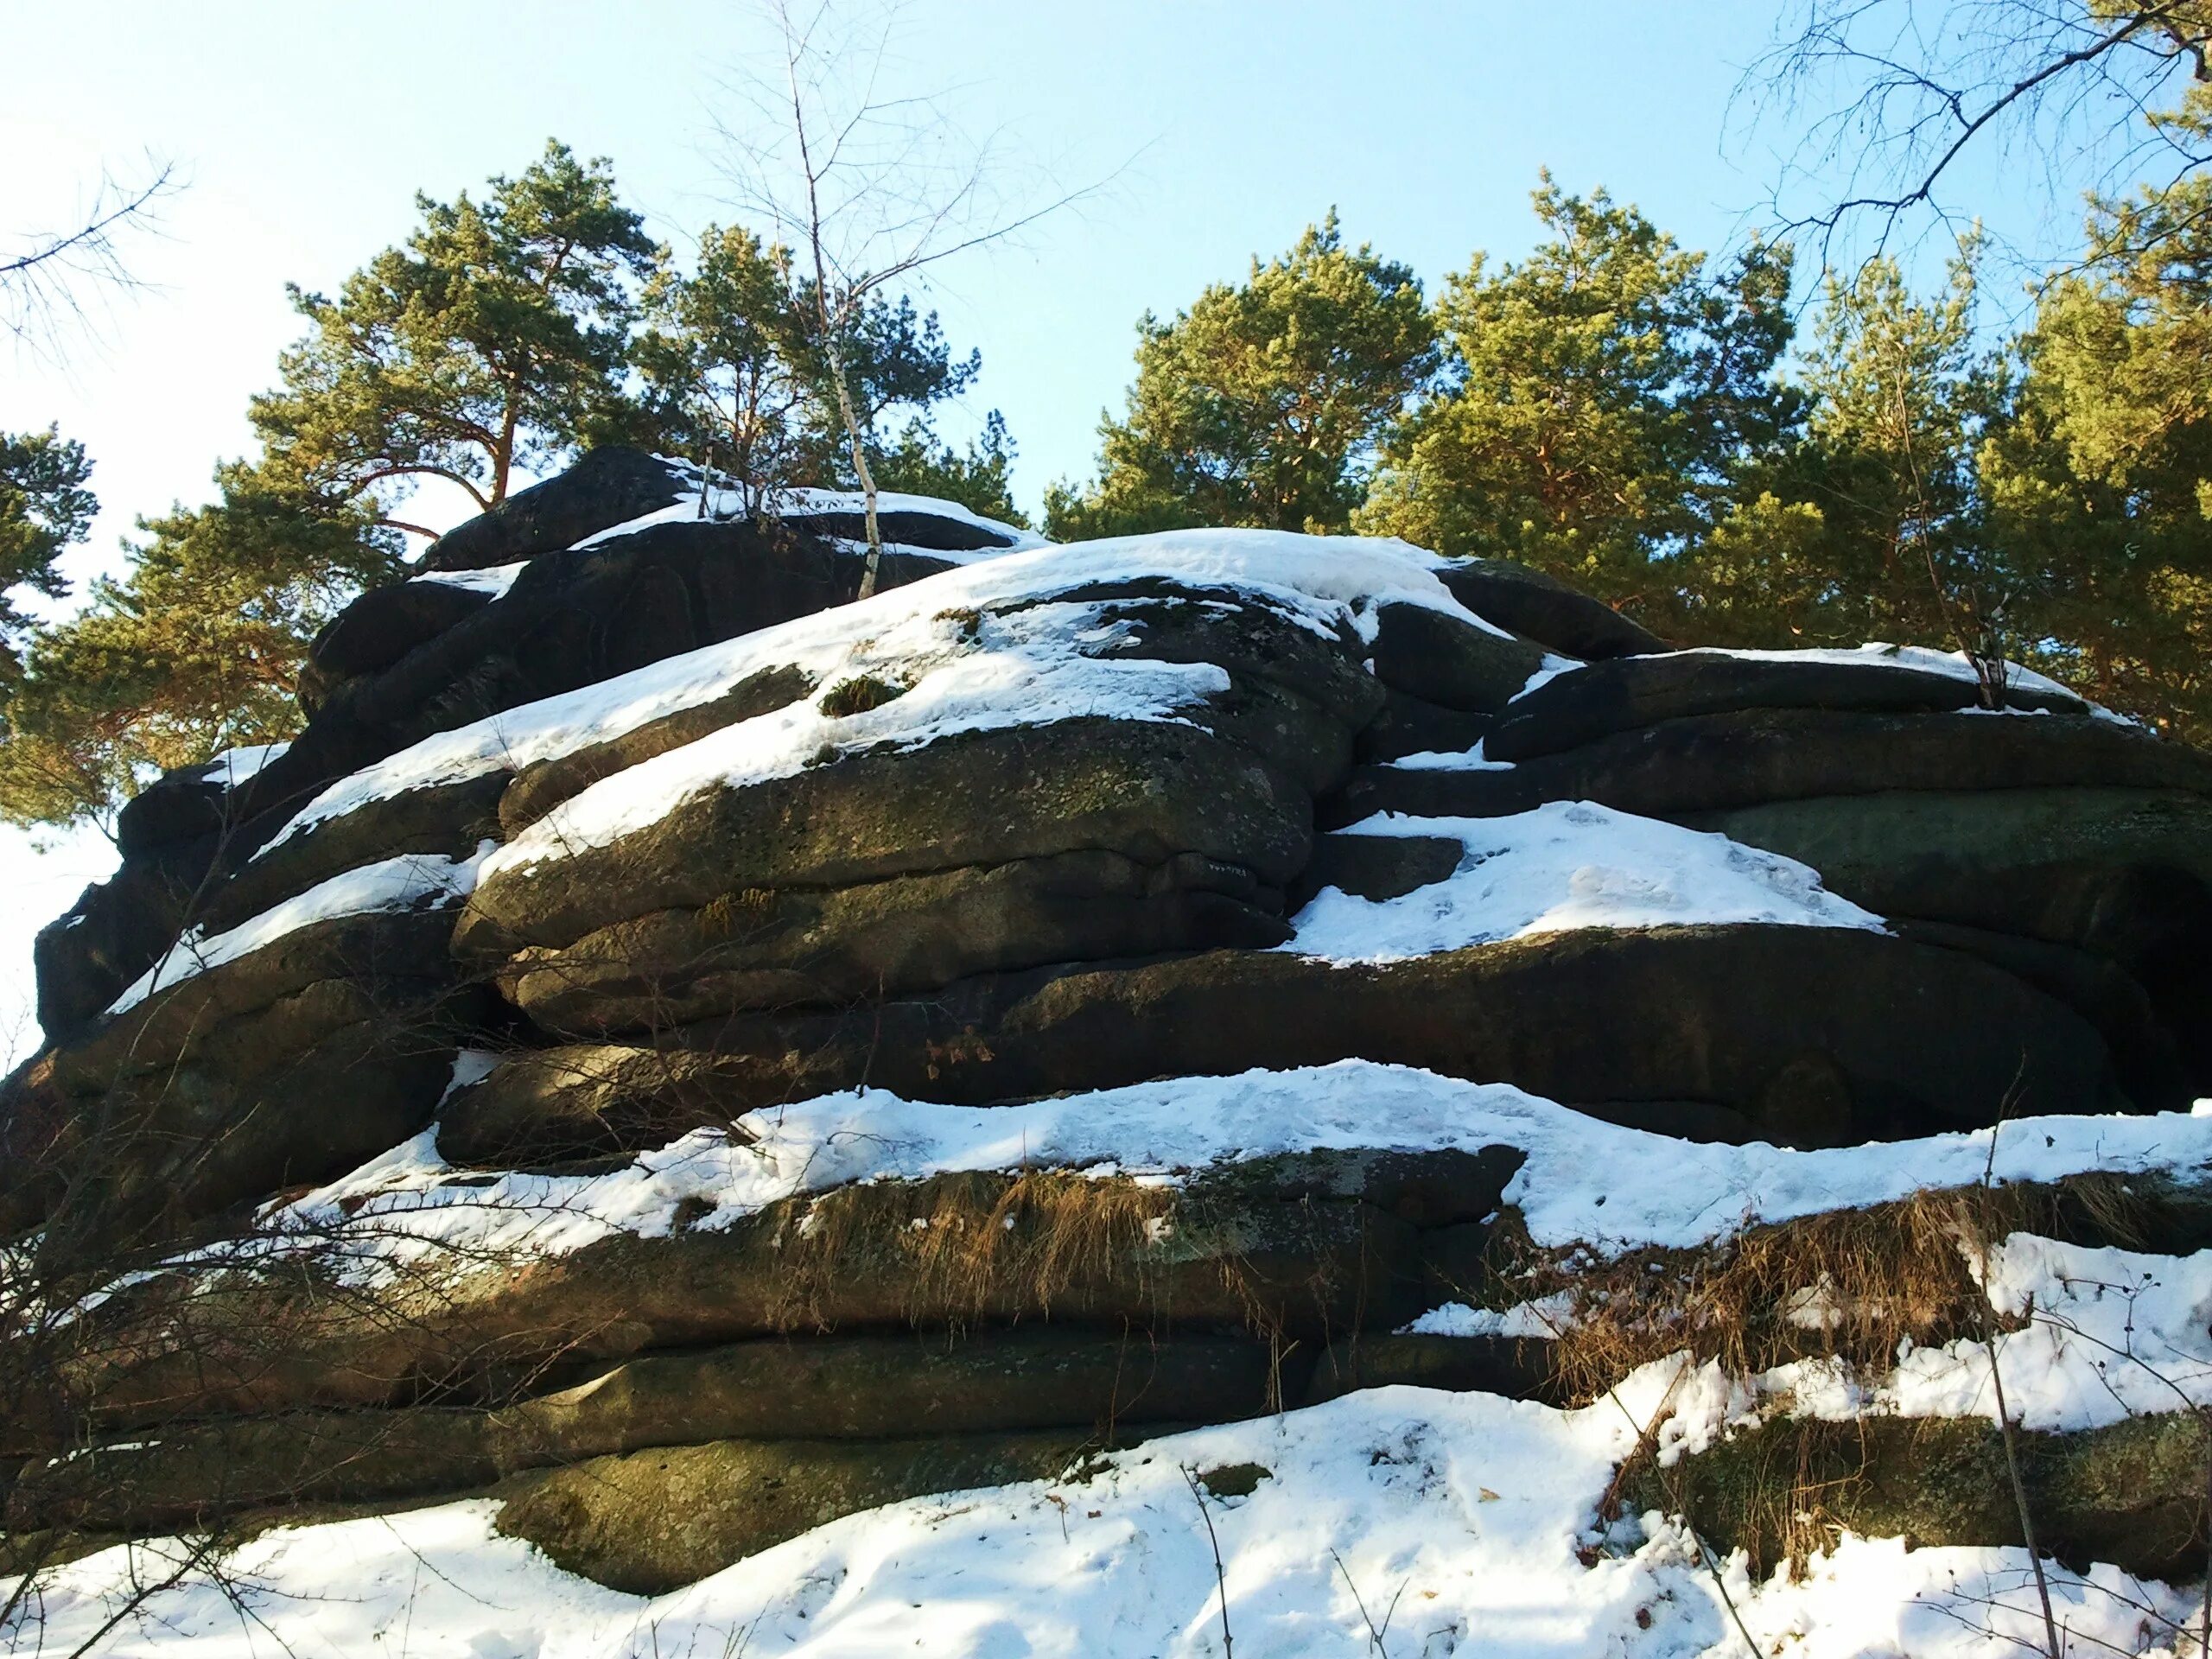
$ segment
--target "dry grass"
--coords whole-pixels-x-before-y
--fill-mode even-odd
[[[1182,1236],[1181,1193],[1173,1188],[1055,1170],[951,1174],[918,1183],[882,1182],[838,1188],[792,1209],[779,1239],[783,1319],[792,1328],[818,1323],[832,1290],[844,1301],[856,1274],[901,1287],[905,1316],[916,1321],[980,1317],[995,1310],[1023,1309],[1049,1315],[1054,1300],[1111,1287],[1159,1290],[1171,1255],[1187,1256],[1195,1241]],[[1162,1245],[1175,1237],[1182,1247],[1172,1252]]]
[[[1492,1250],[1491,1302],[1565,1296],[1565,1312],[1554,1316],[1553,1366],[1567,1398],[1593,1401],[1639,1365],[1688,1350],[1698,1360],[1718,1360],[1731,1375],[1750,1376],[1793,1360],[1827,1356],[1878,1371],[1891,1366],[1905,1338],[1923,1346],[1981,1334],[1992,1316],[1970,1268],[1980,1241],[1997,1241],[2015,1231],[2139,1243],[2156,1230],[2156,1207],[2120,1177],[2100,1174],[2074,1178],[2050,1186],[1978,1187],[1919,1192],[1898,1202],[1749,1229],[1718,1244],[1689,1250],[1643,1250],[1600,1263],[1584,1253],[1538,1250],[1518,1228],[1501,1224]]]

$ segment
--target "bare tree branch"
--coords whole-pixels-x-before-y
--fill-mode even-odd
[[[66,334],[91,325],[89,306],[99,295],[133,291],[144,286],[125,259],[124,244],[133,235],[158,230],[158,204],[184,187],[176,163],[149,157],[142,181],[124,184],[112,173],[104,172],[90,201],[84,206],[71,229],[27,234],[17,251],[0,256],[0,327],[21,349],[49,355],[59,350]]]
[[[1735,93],[1736,114],[1754,125],[1780,122],[1791,131],[1768,205],[1782,233],[1810,238],[1826,265],[1844,248],[1877,257],[1916,222],[1949,229],[1970,213],[1955,200],[1967,157],[2024,161],[2043,175],[2053,209],[2081,191],[2112,192],[2156,169],[2183,176],[2212,162],[2212,142],[2190,125],[2161,118],[2179,83],[2204,80],[2212,35],[2202,0],[2151,0],[2113,5],[2098,0],[1802,0],[1772,46],[1747,68]]]
[[[1105,188],[1113,175],[1075,189],[1046,188],[1017,200],[1003,194],[1005,129],[975,137],[956,118],[953,92],[896,95],[887,91],[901,11],[896,2],[844,10],[836,0],[762,0],[761,9],[777,39],[779,59],[771,75],[750,74],[726,88],[749,118],[715,123],[735,205],[781,241],[802,251],[812,270],[814,316],[864,501],[868,556],[859,595],[868,597],[878,586],[882,548],[877,514],[878,491],[867,457],[869,417],[856,407],[842,343],[873,294],[909,282],[936,264],[1014,237]]]

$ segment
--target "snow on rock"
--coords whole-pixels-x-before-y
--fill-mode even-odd
[[[1771,650],[1716,647],[1696,647],[1668,654],[1675,656],[1708,656],[1782,664],[1825,664],[1848,666],[1891,666],[1908,669],[1974,684],[1978,677],[1971,659],[1962,652],[1946,652],[1929,647],[1872,642],[1857,646]],[[2018,664],[2005,663],[2007,687],[2082,705],[2111,719],[2120,718],[2087,702],[2074,690]],[[1569,662],[1554,669],[1549,664],[1526,684],[1514,701],[1525,697],[1552,679],[1584,665]]]
[[[1083,652],[1106,641],[1097,603],[1052,602],[1055,595],[1087,585],[1161,579],[1190,587],[1227,588],[1328,636],[1348,626],[1371,638],[1382,603],[1414,603],[1490,627],[1454,600],[1436,575],[1437,558],[1398,540],[1317,537],[1273,531],[1196,530],[1005,553],[844,606],[674,657],[601,683],[435,734],[332,785],[305,806],[269,844],[402,791],[454,782],[558,756],[721,695],[753,675],[777,666],[803,669],[823,685],[870,673],[910,687],[906,695],[867,713],[834,720],[806,702],[716,733],[693,745],[598,785],[568,803],[557,834],[588,836],[594,822],[613,834],[660,816],[686,791],[714,780],[788,775],[829,749],[926,742],[955,732],[1091,715],[1168,721],[1226,683],[1219,669],[1136,658],[1104,660]],[[505,862],[542,855],[557,832],[550,823],[531,855],[514,851]],[[1004,615],[989,607],[1035,601]]]
[[[524,560],[505,564],[476,569],[425,572],[410,578],[412,582],[434,583],[482,593],[495,600],[505,597],[531,561]]]
[[[720,474],[705,474],[696,463],[664,456],[656,458],[670,469],[683,493],[681,500],[594,533],[574,543],[572,550],[586,549],[664,524],[738,519],[747,516],[748,493]],[[964,505],[944,499],[880,491],[876,499],[878,514],[913,513],[958,521],[1003,539],[1004,545],[976,554],[950,555],[927,549],[931,556],[965,560],[1046,545],[1044,539],[1032,531],[977,514]],[[767,516],[794,517],[864,512],[866,503],[862,492],[791,487],[772,493],[761,506]]]
[[[2019,1233],[1990,1247],[1985,1282],[1994,1312],[2021,1328],[1997,1332],[1993,1339],[2008,1410],[2017,1424],[2035,1430],[2072,1431],[2107,1426],[2131,1416],[2212,1404],[2212,1251],[2178,1257],[2080,1245]],[[1888,1376],[1872,1382],[1853,1376],[1836,1361],[1809,1361],[1781,1367],[1758,1378],[1759,1395],[1799,1415],[1842,1421],[1869,1414],[1998,1420],[1988,1342],[1961,1338],[1939,1347],[1910,1349]]]
[[[217,754],[202,766],[202,776],[209,782],[219,782],[230,790],[238,788],[289,750],[289,741],[279,741],[265,744],[238,747]]]
[[[244,957],[311,924],[347,916],[443,906],[467,898],[493,843],[486,841],[468,859],[457,861],[436,855],[404,855],[340,873],[226,931],[208,937],[189,931],[157,962],[120,995],[106,1011],[111,1016],[124,1013],[151,995],[217,966]]]
[[[1770,924],[1882,930],[1883,919],[1825,890],[1816,871],[1796,861],[1742,845],[1719,833],[1697,831],[1587,802],[1554,802],[1514,816],[1479,818],[1424,818],[1386,812],[1352,826],[1341,834],[1456,838],[1465,849],[1459,868],[1447,879],[1379,902],[1326,887],[1294,918],[1294,936],[1277,950],[1342,963],[1386,962],[1511,938],[1591,927],[1631,929],[1703,924]]]
[[[1697,1541],[1655,1514],[1599,1529],[1597,1505],[1643,1413],[1666,1410],[1674,1371],[1663,1366],[1624,1385],[1621,1399],[1570,1412],[1482,1395],[1386,1388],[1253,1422],[1166,1437],[1096,1460],[1081,1475],[915,1499],[838,1520],[679,1590],[652,1599],[614,1592],[562,1572],[531,1548],[496,1533],[497,1504],[480,1500],[259,1534],[229,1558],[222,1587],[195,1570],[124,1612],[131,1582],[163,1584],[158,1554],[112,1548],[60,1567],[36,1603],[41,1651],[67,1652],[120,1611],[118,1651],[219,1659],[404,1653],[415,1659],[622,1659],[696,1655],[1150,1656],[1189,1659],[1234,1650],[1249,1659],[1389,1654],[1539,1659],[1608,1654],[1641,1659],[1742,1653],[1738,1616],[1766,1652],[1816,1659],[1978,1659],[2031,1638],[2037,1616],[2024,1552],[1846,1541],[1793,1583],[1785,1572],[1755,1584],[1738,1558],[1719,1563],[1719,1586]],[[2086,1579],[2052,1567],[2053,1599],[2076,1652],[2144,1652],[2141,1626],[2185,1621],[2189,1597],[2101,1568]],[[1211,1496],[1206,1473],[1243,1465],[1262,1471],[1247,1496]]]
[[[1504,1192],[1541,1248],[1585,1244],[1600,1256],[1645,1247],[1691,1248],[1757,1224],[1901,1199],[1919,1190],[1974,1185],[1991,1168],[1995,1180],[2047,1182],[2091,1169],[2202,1179],[2212,1171],[2212,1120],[2184,1116],[2032,1117],[2004,1125],[1992,1164],[1989,1130],[1820,1151],[1691,1142],[1601,1122],[1507,1085],[1473,1084],[1408,1067],[1351,1059],[1325,1066],[1161,1081],[1004,1106],[974,1108],[908,1101],[880,1089],[843,1091],[741,1117],[737,1139],[702,1128],[613,1170],[591,1174],[458,1174],[438,1158],[431,1129],[342,1179],[264,1217],[264,1237],[278,1240],[301,1230],[335,1253],[353,1249],[358,1271],[466,1247],[561,1254],[619,1233],[666,1235],[682,1206],[696,1229],[725,1226],[776,1201],[859,1181],[919,1179],[957,1171],[1058,1168],[1169,1184],[1221,1163],[1316,1149],[1433,1150],[1513,1147],[1526,1158]]]

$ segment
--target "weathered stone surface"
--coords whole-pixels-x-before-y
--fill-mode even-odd
[[[1966,952],[2010,973],[2068,1007],[2098,1032],[2113,1058],[2116,1076],[2131,1100],[2145,1110],[2187,1110],[2196,1096],[2176,1033],[2161,1022],[2158,1008],[2139,982],[2111,960],[2063,944],[1953,924],[1900,918],[1891,923],[1900,938]]]
[[[1101,847],[1152,867],[1189,854],[1248,869],[1264,885],[1279,888],[1305,862],[1312,811],[1306,795],[1243,748],[1184,725],[1079,717],[1047,725],[960,734],[908,752],[863,752],[747,787],[704,791],[680,802],[657,822],[605,846],[492,874],[472,895],[455,936],[455,950],[477,959],[502,957],[522,944],[563,946],[599,928],[656,911],[703,908],[729,892],[795,886],[839,887],[965,866],[988,866]]]
[[[2006,1109],[2110,1109],[2122,1103],[2102,1042],[2075,1014],[2018,980],[1957,951],[1912,944],[1866,931],[1745,925],[1554,934],[1390,963],[1338,966],[1292,955],[1220,951],[1139,966],[999,977],[844,1014],[739,1016],[690,1028],[671,1040],[758,1057],[762,1103],[871,1082],[913,1096],[979,1103],[1180,1075],[1217,1075],[1363,1058],[1514,1084],[1561,1102],[1705,1101],[1746,1113],[1767,1136],[1798,1145],[1837,1144],[1986,1123]],[[1791,1068],[1813,1062],[1843,1084],[1808,1120]]]
[[[741,1084],[733,1088],[722,1077],[720,1058],[714,1055],[602,1044],[578,1044],[511,1053],[479,1082],[454,1090],[439,1109],[437,1144],[441,1155],[457,1165],[508,1168],[561,1163],[662,1144],[701,1124],[731,1122],[751,1105]]]
[[[670,467],[645,452],[615,445],[591,450],[573,466],[552,478],[515,493],[486,512],[458,526],[431,545],[420,563],[425,571],[451,571],[493,567],[568,548],[577,540],[676,503],[683,495],[681,481]]]
[[[1290,896],[1294,912],[1325,887],[1332,887],[1373,901],[1382,902],[1450,877],[1466,856],[1464,844],[1452,837],[1334,833],[1316,836],[1313,855]]]
[[[54,987],[50,1034],[69,1033],[106,1005],[175,938],[196,894],[210,895],[328,783],[431,734],[676,654],[844,603],[856,593],[862,562],[821,540],[773,525],[708,522],[665,524],[591,549],[538,556],[502,600],[480,607],[389,665],[337,683],[288,750],[227,796],[192,771],[151,791],[153,804],[124,812],[131,829],[123,884],[89,889],[79,905],[90,931],[57,931],[43,949]],[[947,567],[922,555],[893,555],[885,558],[881,585],[890,588]],[[153,886],[173,896],[149,912],[143,907]]]
[[[557,1364],[582,1380],[586,1363],[757,1338],[1033,1325],[1173,1337],[1260,1335],[1311,1350],[1352,1332],[1393,1329],[1435,1303],[1441,1270],[1462,1294],[1481,1272],[1479,1236],[1519,1157],[1504,1148],[1442,1156],[1341,1153],[1228,1167],[1182,1191],[1063,1173],[987,1173],[849,1188],[779,1205],[720,1229],[683,1226],[668,1237],[615,1236],[563,1255],[486,1262],[432,1261],[423,1275],[366,1298],[287,1272],[239,1279],[193,1301],[195,1324],[166,1356],[167,1331],[137,1331],[128,1298],[109,1311],[130,1369],[103,1387],[109,1415],[119,1427],[184,1414],[264,1413],[307,1406],[375,1407],[432,1395],[495,1403]],[[157,1285],[143,1293],[166,1319]]]
[[[1541,647],[1464,621],[1447,613],[1411,604],[1392,603],[1378,607],[1376,634],[1370,648],[1375,675],[1387,686],[1428,703],[1465,713],[1497,715],[1516,696],[1544,661]]]
[[[1491,622],[1563,654],[1589,661],[1666,651],[1667,643],[1612,608],[1529,567],[1504,560],[1471,558],[1450,561],[1439,570],[1440,580],[1468,607]]]
[[[1355,739],[1356,757],[1363,763],[1389,762],[1415,753],[1465,753],[1484,739],[1495,718],[1488,714],[1472,714],[1443,707],[1386,687],[1382,707]]]
[[[1249,1337],[1102,1332],[1041,1327],[1017,1331],[762,1341],[631,1359],[576,1385],[493,1409],[426,1406],[378,1411],[305,1411],[185,1425],[155,1440],[124,1440],[57,1466],[33,1459],[20,1470],[5,1508],[10,1526],[172,1527],[262,1505],[457,1494],[518,1472],[597,1458],[716,1441],[866,1441],[922,1435],[1017,1434],[1041,1429],[1071,1431],[1077,1440],[1141,1422],[1234,1421],[1260,1414],[1302,1389],[1314,1361],[1301,1353],[1283,1363],[1263,1340]]]
[[[1243,867],[1189,853],[1152,865],[1095,849],[825,888],[764,887],[727,893],[698,908],[663,910],[597,930],[567,947],[531,947],[516,953],[499,972],[509,996],[545,1030],[576,1033],[648,1033],[741,1009],[831,1005],[936,988],[978,973],[1230,945],[1268,947],[1289,938],[1281,895]]]
[[[450,582],[427,580],[402,582],[365,592],[322,628],[310,645],[301,672],[298,692],[302,709],[311,715],[327,702],[332,690],[345,681],[391,666],[410,652],[493,601],[490,593]]]
[[[38,931],[33,948],[39,1022],[50,1042],[67,1042],[81,1035],[177,937],[191,902],[193,883],[156,858],[128,861],[108,881],[89,885],[68,912]]]
[[[1688,817],[1686,822],[1805,862],[1821,872],[1825,886],[1871,908],[2012,931],[2092,949],[2124,962],[2158,944],[2177,925],[2194,925],[2187,888],[2212,887],[2212,798],[2196,789],[2018,785],[1994,789],[1897,789],[1772,802]],[[2173,873],[2159,892],[2131,907],[2068,876],[2132,869]],[[2195,753],[2170,746],[2188,772]]]
[[[1096,1444],[1081,1434],[1047,1433],[861,1442],[728,1441],[602,1459],[514,1479],[500,1489],[499,1530],[530,1541],[564,1569],[638,1595],[658,1593],[685,1585],[842,1516],[931,1492],[950,1491],[1058,1475]]]
[[[521,768],[499,799],[499,821],[505,836],[511,838],[557,805],[604,778],[728,726],[783,708],[810,695],[815,688],[810,677],[798,669],[781,665],[749,677],[722,696],[676,711],[613,737]]]
[[[1840,1528],[1866,1536],[1908,1538],[1923,1546],[2020,1546],[2021,1521],[1999,1431],[1987,1421],[1868,1416],[1844,1425],[1781,1420],[1732,1436],[1662,1473],[1643,1468],[1631,1500],[1638,1504],[1686,1510],[1693,1524],[1722,1547],[1749,1549],[1755,1572],[1785,1557],[1793,1541],[1827,1547]],[[2200,1571],[2206,1546],[2206,1425],[2193,1413],[2137,1417],[2109,1427],[2067,1434],[2018,1431],[2018,1468],[2040,1547],[2080,1570],[2101,1560],[2148,1578],[2178,1579]],[[1810,1517],[1795,1540],[1777,1524],[1797,1512]]]
[[[2212,1075],[2212,963],[2202,945],[2212,926],[2212,800],[2190,789],[2024,787],[1978,791],[1895,791],[1773,803],[1687,818],[1689,823],[1793,857],[1818,869],[1828,888],[1884,914],[1942,922],[2084,950],[2114,962],[2139,983],[2196,1092]]]
[[[1325,826],[1341,825],[1383,810],[1430,816],[1497,816],[1526,810],[1549,800],[1586,799],[1643,816],[1682,819],[1781,801],[1897,791],[1981,791],[2093,786],[2212,793],[2212,756],[2102,721],[1959,714],[1890,715],[1792,709],[1747,711],[1673,720],[1609,736],[1573,750],[1497,769],[1357,768],[1323,815]]]
[[[890,508],[878,512],[878,534],[886,545],[946,552],[970,552],[1011,547],[1014,540],[1007,534],[952,514]],[[860,512],[808,512],[786,510],[780,514],[782,521],[810,534],[865,543],[867,530],[865,514]]]
[[[1761,709],[1792,709],[1872,712],[1944,712],[1976,707],[1978,688],[1970,681],[1869,658],[1864,664],[1739,656],[1727,652],[1688,651],[1595,663],[1551,679],[1512,702],[1485,741],[1484,754],[1491,760],[1518,762],[1580,747],[1608,735],[1674,719]],[[2073,695],[2015,688],[2007,695],[2010,707],[2088,716],[2087,704]]]
[[[485,842],[501,839],[499,807],[512,775],[503,770],[452,783],[398,791],[348,814],[326,819],[264,848],[210,891],[199,909],[200,930],[208,937],[237,926],[318,884],[350,870],[404,855],[435,855],[458,861],[474,854]]]

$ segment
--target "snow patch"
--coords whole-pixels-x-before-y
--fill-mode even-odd
[[[1883,919],[1825,890],[1816,871],[1794,860],[1742,845],[1719,833],[1697,831],[1587,802],[1554,802],[1522,813],[1491,818],[1426,818],[1385,812],[1351,826],[1343,835],[1446,837],[1461,842],[1463,858],[1452,875],[1392,899],[1373,901],[1326,887],[1294,918],[1294,937],[1276,950],[1344,963],[1398,960],[1497,941],[1589,927],[1633,929],[1706,924],[1765,924],[1883,930]]]
[[[1487,627],[1454,599],[1433,574],[1439,560],[1402,542],[1251,531],[1192,531],[1006,553],[848,605],[660,661],[627,674],[430,736],[327,787],[296,815],[268,845],[389,796],[554,758],[721,695],[753,675],[777,666],[800,669],[824,685],[865,672],[910,686],[909,694],[865,715],[830,722],[804,704],[702,740],[715,746],[713,765],[668,759],[641,784],[604,780],[591,807],[568,803],[580,820],[599,811],[631,828],[676,804],[666,790],[695,787],[710,778],[781,776],[833,751],[880,742],[919,743],[956,731],[1084,714],[1167,720],[1223,683],[1218,669],[1134,658],[1109,660],[1084,655],[1083,645],[1101,644],[1099,605],[1058,601],[1056,596],[1084,585],[1163,580],[1192,588],[1225,589],[1324,635],[1373,632],[1378,606],[1389,601],[1419,604]]]
[[[1239,1651],[1258,1659],[1369,1659],[1383,1627],[1388,1651],[1433,1659],[1607,1654],[1647,1659],[1740,1652],[1739,1616],[1762,1651],[1812,1659],[1971,1659],[2035,1645],[2040,1622],[2024,1551],[1923,1548],[1847,1538],[1795,1582],[1785,1571],[1754,1582],[1738,1557],[1719,1560],[1719,1586],[1696,1539],[1655,1513],[1599,1529],[1596,1505],[1641,1425],[1630,1416],[1680,1386],[1662,1370],[1624,1408],[1608,1401],[1573,1413],[1476,1394],[1384,1388],[1257,1421],[1169,1436],[1094,1460],[1081,1475],[921,1497],[842,1518],[664,1596],[632,1597],[563,1573],[532,1548],[496,1533],[497,1503],[476,1499],[358,1520],[271,1529],[244,1543],[226,1562],[225,1587],[195,1571],[168,1585],[157,1545],[111,1548],[59,1567],[38,1599],[43,1651],[68,1652],[124,1607],[134,1583],[161,1585],[118,1629],[125,1649],[198,1659],[404,1652],[420,1659],[627,1659],[735,1652],[831,1656],[918,1651],[945,1659],[1218,1654],[1224,1613]],[[2073,1653],[2141,1652],[2147,1622],[2183,1627],[2194,1605],[2186,1593],[2098,1567],[2085,1578],[2051,1564],[2051,1588]],[[1266,1471],[1249,1496],[1194,1494],[1195,1472],[1243,1464]]]
[[[472,891],[480,868],[496,843],[486,841],[467,859],[457,861],[438,855],[404,855],[340,873],[231,929],[210,937],[190,930],[108,1007],[109,1016],[120,1014],[156,993],[270,944],[302,926],[344,916],[431,908],[455,903]]]
[[[2212,1120],[2177,1114],[2022,1119],[2004,1125],[1992,1162],[1989,1130],[1818,1151],[1691,1142],[1599,1121],[1507,1085],[1473,1084],[1412,1068],[1352,1059],[1325,1066],[1161,1081],[1006,1106],[972,1108],[909,1101],[879,1089],[849,1090],[743,1116],[734,1138],[702,1128],[612,1171],[578,1175],[456,1173],[440,1158],[429,1130],[321,1190],[265,1214],[260,1240],[216,1248],[251,1252],[302,1233],[367,1275],[461,1249],[559,1255],[618,1234],[666,1236],[681,1210],[694,1228],[724,1228],[772,1203],[855,1182],[920,1179],[963,1170],[1060,1169],[1173,1185],[1221,1164],[1319,1149],[1421,1151],[1513,1147],[1526,1159],[1503,1192],[1541,1249],[1583,1243],[1601,1257],[1644,1247],[1692,1248],[1754,1225],[1898,1200],[1921,1190],[1972,1186],[1991,1168],[1998,1182],[2047,1182],[2093,1169],[2202,1179],[2212,1172]]]
[[[473,569],[423,572],[410,579],[414,582],[435,583],[484,594],[494,601],[505,597],[531,561],[524,560],[505,564]]]

